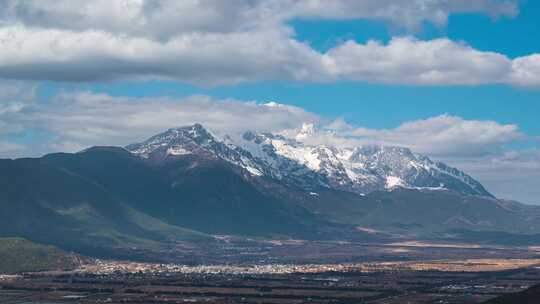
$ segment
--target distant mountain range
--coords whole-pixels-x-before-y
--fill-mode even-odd
[[[395,238],[431,238],[452,240],[496,241],[533,243],[540,239],[540,208],[496,199],[482,185],[467,174],[404,148],[369,146],[353,148],[340,148],[327,145],[309,145],[301,142],[311,131],[309,124],[292,137],[276,134],[248,132],[234,140],[229,137],[219,139],[199,124],[170,129],[143,142],[125,147],[93,147],[77,153],[56,153],[37,158],[0,160],[0,236],[16,236],[92,255],[120,255],[132,248],[152,248],[180,240],[190,242],[211,242],[217,234],[272,238],[389,240]]]

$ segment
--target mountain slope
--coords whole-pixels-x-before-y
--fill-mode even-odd
[[[204,155],[170,155],[160,158],[154,154],[148,159],[139,157],[122,148],[108,147],[94,147],[78,153],[57,153],[34,159],[0,160],[0,188],[7,191],[0,191],[0,236],[21,236],[39,242],[58,245],[63,248],[91,254],[114,253],[115,249],[129,248],[154,249],[164,243],[178,241],[212,241],[210,234],[226,234],[266,236],[288,236],[304,238],[316,238],[325,228],[334,229],[334,225],[318,218],[297,204],[269,194],[255,184],[274,183],[270,181],[249,182],[253,177],[243,169],[219,158],[210,158]]]
[[[53,154],[37,159],[0,160],[0,188],[7,191],[0,191],[0,236],[21,236],[37,242],[57,245],[65,249],[89,253],[98,252],[103,253],[104,249],[125,248],[156,245],[170,236],[177,238],[197,238],[200,234],[173,227],[169,227],[162,221],[145,216],[117,194],[115,190],[108,189],[82,170],[86,165],[97,170],[101,167],[106,170],[107,162],[95,150],[78,154]],[[124,156],[133,157],[121,148],[107,148],[113,155],[118,150],[124,151]],[[113,170],[106,174],[98,173],[105,178],[115,174]],[[131,174],[132,166],[127,166],[122,169]],[[92,161],[96,156],[98,161]]]
[[[457,192],[448,190],[424,190],[397,188],[391,191],[378,191],[359,198],[352,204],[350,200],[338,201],[334,200],[332,207],[325,205],[323,201],[304,205],[308,209],[337,222],[350,224],[385,232],[420,237],[443,236],[447,237],[467,235],[467,231],[488,232],[504,232],[513,234],[532,235],[540,232],[540,208],[481,196],[463,195]],[[489,234],[482,234],[488,239]]]
[[[62,164],[95,181],[134,208],[144,213],[163,220],[172,225],[193,229],[207,233],[252,235],[257,234],[288,234],[299,235],[311,233],[306,225],[311,222],[318,223],[316,219],[303,209],[290,202],[285,202],[264,193],[243,178],[246,174],[237,167],[219,158],[209,157],[203,153],[186,155],[162,155],[161,150],[155,151],[149,155],[149,159],[140,158],[124,150],[121,154],[93,149],[77,155],[79,159],[67,164],[64,160]]]

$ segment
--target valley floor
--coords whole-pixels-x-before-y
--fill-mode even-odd
[[[535,247],[512,248],[483,246],[472,244],[451,244],[412,242],[373,245],[344,243],[309,243],[294,241],[270,241],[266,246],[252,247],[229,240],[227,247],[213,257],[213,261],[235,256],[236,262],[225,264],[208,263],[203,265],[145,263],[128,261],[94,260],[75,271],[30,273],[13,276],[0,276],[0,303],[14,304],[27,303],[55,304],[64,303],[385,303],[389,304],[416,303],[480,303],[503,294],[521,291],[540,282],[540,256]],[[201,257],[210,260],[210,255]],[[315,265],[311,260],[319,260]]]
[[[386,265],[382,265],[379,271],[374,263],[370,271],[325,271],[323,266],[317,271],[286,273],[245,273],[193,272],[189,273],[175,272],[114,272],[99,274],[89,272],[23,275],[17,278],[10,278],[0,282],[0,303],[41,303],[45,304],[68,303],[389,303],[479,303],[505,293],[520,291],[537,283],[540,278],[540,269],[535,266],[499,271],[423,271],[406,269],[388,270]]]

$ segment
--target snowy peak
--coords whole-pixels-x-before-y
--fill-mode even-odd
[[[200,124],[193,124],[195,125],[178,128],[173,128],[152,137],[142,143],[134,144],[127,146],[126,149],[137,155],[147,158],[154,152],[160,150],[166,150],[166,154],[173,155],[181,155],[190,154],[195,152],[202,147],[207,147],[218,143],[213,136]]]
[[[215,159],[221,159],[243,168],[253,175],[263,175],[264,168],[255,162],[250,154],[246,151],[230,143],[230,139],[219,140],[215,137],[200,124],[195,124],[191,126],[170,129],[160,134],[156,135],[141,143],[133,144],[126,147],[132,153],[145,158],[161,158],[180,157],[190,155],[196,155],[200,157]]]
[[[428,189],[449,189],[468,194],[491,196],[480,183],[464,173],[439,162],[435,162],[425,156],[414,153],[409,148],[386,146],[363,146],[351,148],[342,148],[329,145],[310,145],[301,141],[316,135],[317,129],[311,124],[304,124],[296,135],[292,134],[293,139],[279,135],[248,132],[243,135],[243,142],[238,144],[249,151],[268,167],[270,172],[278,172],[273,176],[284,179],[291,176],[298,177],[306,168],[310,170],[310,178],[314,177],[318,184],[336,189],[364,194],[375,191],[388,190],[398,187]]]
[[[306,144],[303,140],[317,135],[320,131],[312,124],[305,124],[297,132],[289,134],[285,133],[276,134],[247,131],[236,142],[227,136],[222,140],[215,137],[200,124],[171,129],[163,133],[156,135],[141,143],[130,145],[125,149],[144,158],[183,157],[190,154],[206,157],[222,159],[246,170],[252,175],[269,177],[295,187],[299,187],[308,191],[323,187],[364,194],[376,191],[386,191],[397,187],[425,189],[448,189],[467,194],[491,196],[480,183],[461,171],[412,152],[409,148],[380,146],[338,147],[331,145],[320,145]]]

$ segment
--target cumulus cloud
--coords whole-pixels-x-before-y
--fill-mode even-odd
[[[386,46],[376,41],[370,41],[365,44],[359,44],[353,41],[348,41],[325,54],[324,58],[329,67],[329,72],[339,78],[384,83],[400,83],[426,85],[443,84],[462,84],[469,85],[489,83],[506,83],[512,70],[512,61],[505,56],[497,53],[478,51],[462,43],[458,43],[445,39],[438,39],[427,41],[422,41],[409,37],[393,38]],[[531,77],[522,77],[527,80]]]
[[[256,28],[276,26],[284,16],[284,11],[289,1],[270,1],[234,0],[227,1],[189,0],[182,1],[168,0],[127,0],[119,1],[97,0],[93,1],[73,0],[44,0],[34,1],[4,0],[0,5],[0,20],[7,23],[22,24],[33,28],[54,29],[77,31],[97,30],[115,34],[134,36],[142,36],[154,39],[165,39],[187,33],[226,33],[250,30]]]
[[[519,85],[523,86],[536,87],[540,86],[540,54],[536,54],[517,58],[512,61],[512,72],[510,76],[510,82]]]
[[[33,30],[23,27],[0,27],[0,59],[0,77],[17,79],[69,81],[96,81],[122,78],[133,79],[173,79],[203,86],[267,80],[318,81],[352,80],[379,83],[394,83],[424,85],[468,85],[500,83],[528,86],[540,86],[539,56],[533,55],[512,60],[501,54],[478,51],[466,45],[445,39],[422,41],[410,37],[394,38],[386,45],[373,41],[362,44],[349,41],[322,54],[306,45],[288,37],[286,31],[249,32],[222,34],[196,34],[183,35],[163,42],[140,38],[113,35],[100,31],[78,32],[54,30]]]
[[[475,1],[459,0],[454,0],[450,1],[446,0],[401,1],[385,0],[370,0],[366,1],[346,0],[329,1],[317,0],[308,0],[304,1],[293,1],[288,4],[291,14],[303,17],[338,19],[377,19],[386,21],[400,25],[414,30],[419,28],[422,22],[427,21],[439,26],[446,25],[449,15],[453,13],[481,13],[489,15],[494,18],[502,16],[507,16],[514,17],[518,12],[517,4],[513,1],[503,1],[479,0]]]
[[[169,78],[202,85],[228,84],[249,81],[279,79],[291,80],[314,79],[324,77],[325,73],[318,53],[302,43],[286,38],[281,31],[231,33],[226,35],[214,34],[192,34],[180,36],[163,42],[146,39],[112,35],[108,33],[98,31],[78,32],[55,30],[34,30],[18,26],[0,28],[0,58],[6,58],[0,62],[0,77],[10,78],[67,81],[82,81],[105,80],[121,78]]]
[[[7,79],[70,81],[106,81],[114,79],[169,79],[204,86],[210,86],[258,81],[279,80],[305,82],[329,82],[342,80],[419,85],[471,85],[497,83],[535,87],[540,86],[540,71],[537,54],[512,59],[502,54],[476,50],[464,43],[441,39],[422,41],[409,37],[394,38],[387,44],[371,41],[364,44],[348,41],[322,53],[297,40],[293,29],[286,22],[296,18],[333,19],[352,19],[365,18],[386,20],[412,29],[425,21],[444,25],[449,14],[459,12],[478,12],[495,16],[514,16],[517,12],[516,3],[509,1],[484,0],[472,1],[349,1],[285,0],[263,1],[243,0],[225,1],[102,1],[30,1],[10,0],[2,2],[0,12],[0,77]]]
[[[508,124],[504,125],[494,121],[466,120],[460,117],[447,115],[441,115],[426,119],[406,122],[394,129],[378,130],[363,128],[352,128],[345,132],[364,142],[386,145],[395,145],[408,147],[417,152],[435,156],[476,156],[496,153],[500,153],[505,144],[526,140],[528,139],[519,129],[518,125]]]
[[[98,30],[114,33],[162,38],[166,38],[188,32],[235,32],[267,27],[274,27],[294,18],[353,19],[379,19],[410,28],[416,28],[425,21],[440,25],[446,24],[448,16],[453,13],[476,12],[490,15],[495,18],[501,16],[516,16],[518,9],[515,1],[505,0],[477,0],[473,1],[459,0],[432,0],[410,1],[375,0],[336,0],[332,1],[310,0],[187,0],[183,1],[167,0],[129,0],[119,1],[97,0],[91,2],[80,0],[5,0],[0,3],[0,20],[7,23],[18,23],[33,27],[75,30],[75,31]]]

